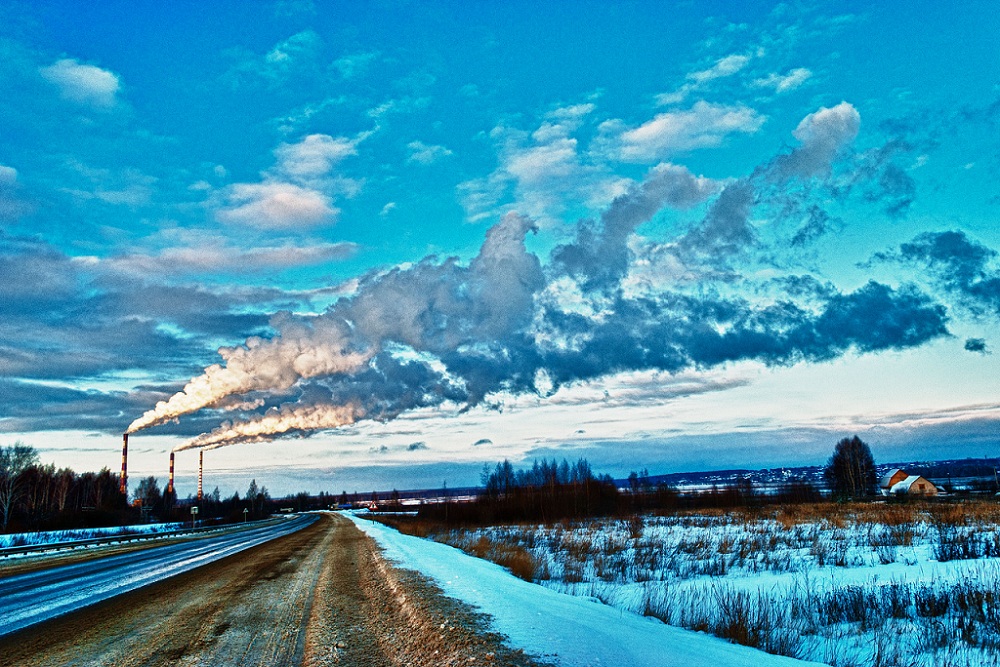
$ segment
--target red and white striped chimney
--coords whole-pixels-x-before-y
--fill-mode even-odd
[[[128,433],[124,433],[123,436],[122,463],[120,481],[120,493],[126,494],[127,490],[127,461],[128,439]]]
[[[197,498],[199,502],[202,500],[203,492],[203,450],[199,450],[199,468],[198,477]]]
[[[167,492],[172,494],[174,491],[174,477],[175,457],[175,453],[171,451],[169,461],[169,475],[167,488]]]

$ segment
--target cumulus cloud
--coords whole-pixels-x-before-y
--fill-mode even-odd
[[[293,229],[313,226],[333,221],[339,210],[333,204],[332,198],[318,191],[290,183],[274,182],[233,184],[227,191],[228,207],[217,212],[217,217],[223,222],[246,225],[264,229]]]
[[[223,206],[215,214],[220,221],[269,230],[298,229],[334,222],[340,210],[334,205],[333,195],[353,196],[360,190],[361,182],[334,174],[335,167],[344,159],[357,153],[357,145],[371,134],[363,132],[352,138],[338,137],[322,134],[310,134],[295,143],[282,143],[274,151],[276,162],[270,170],[262,174],[263,180],[258,183],[236,183],[225,189]]]
[[[563,386],[631,373],[703,372],[743,362],[777,365],[827,361],[851,352],[859,354],[910,348],[949,334],[947,309],[912,284],[890,285],[874,281],[848,292],[805,275],[778,281],[746,275],[705,272],[706,280],[634,281],[632,274],[638,262],[676,262],[682,272],[724,268],[763,248],[755,213],[776,205],[772,191],[784,179],[826,175],[859,130],[857,110],[845,103],[807,115],[793,133],[800,144],[744,178],[716,182],[673,163],[662,163],[628,186],[594,219],[583,219],[544,260],[529,249],[528,236],[538,228],[534,217],[509,213],[487,231],[480,250],[470,261],[430,256],[416,263],[370,272],[319,315],[280,314],[269,323],[274,335],[220,350],[221,359],[133,423],[131,430],[149,427],[205,410],[238,407],[240,396],[293,399],[274,410],[236,418],[196,446],[217,446],[336,427],[356,419],[390,420],[412,409],[446,410],[499,405],[505,395],[555,396]],[[580,164],[570,128],[592,109],[564,110],[530,133],[496,132],[506,146],[503,177],[527,186],[549,176],[562,178]],[[797,247],[826,232],[832,220],[818,209],[787,236],[786,243]],[[651,227],[671,229],[655,253],[646,252],[636,230],[653,220]],[[328,170],[326,152],[315,160],[302,173],[315,174]],[[982,262],[963,285],[987,278]],[[713,280],[743,281],[751,289],[735,290]],[[676,396],[706,387],[678,385]],[[693,224],[675,213],[696,210]],[[319,418],[339,406],[349,413]]]
[[[490,176],[464,182],[458,186],[459,195],[472,221],[496,216],[509,209],[532,216],[543,226],[554,224],[570,202],[604,205],[617,194],[617,186],[623,179],[610,176],[602,165],[595,164],[574,134],[595,107],[590,103],[558,108],[546,114],[545,120],[532,132],[505,127],[495,127],[491,134],[499,149],[499,166]],[[513,195],[514,202],[508,209],[498,209],[498,204],[509,194]]]
[[[619,136],[618,158],[628,161],[642,161],[662,158],[699,148],[718,146],[728,136],[734,133],[753,134],[763,125],[765,117],[753,109],[742,105],[727,105],[698,101],[689,110],[665,112],[636,128],[621,132]]]
[[[684,167],[666,163],[652,169],[644,181],[616,199],[602,214],[599,224],[584,222],[579,225],[576,242],[558,247],[553,254],[554,260],[570,274],[582,278],[589,287],[606,286],[613,284],[624,276],[630,261],[629,238],[639,225],[647,221],[663,207],[686,208],[702,202],[718,190],[718,184],[708,178],[696,176]]]
[[[39,70],[42,77],[57,87],[64,98],[80,104],[100,108],[108,108],[114,106],[120,86],[119,77],[112,72],[93,65],[82,64],[75,59],[62,59]]]
[[[800,142],[799,146],[788,153],[775,158],[768,167],[771,177],[776,179],[799,178],[806,178],[828,174],[834,159],[841,151],[855,139],[860,127],[860,115],[853,105],[845,101],[831,108],[824,107],[806,116],[794,131],[793,136]]]
[[[245,346],[223,349],[223,363],[208,368],[182,391],[133,424],[132,429],[155,425],[250,391],[275,392],[297,387],[301,398],[278,411],[290,417],[344,405],[358,418],[388,420],[406,411],[429,406],[490,404],[490,396],[502,392],[550,395],[564,385],[631,371],[681,372],[749,360],[774,365],[831,360],[851,350],[863,353],[917,346],[948,333],[945,309],[913,286],[894,288],[876,281],[844,294],[831,287],[809,290],[808,298],[753,301],[740,297],[672,289],[636,294],[607,289],[623,280],[629,259],[605,271],[590,252],[603,246],[605,259],[613,256],[635,225],[666,205],[688,205],[703,200],[716,186],[670,164],[654,171],[639,188],[610,206],[590,236],[583,232],[575,245],[557,248],[547,270],[524,243],[534,224],[525,217],[509,215],[489,231],[480,252],[469,264],[431,258],[412,266],[371,274],[324,313],[313,317],[286,316],[271,325],[280,333],[271,340],[251,339]],[[745,217],[747,184],[735,183],[724,190],[709,213],[702,240],[715,248],[744,242],[730,220]],[[211,439],[212,446],[269,438],[302,430],[281,426],[286,423],[309,423],[254,416],[224,425]],[[580,297],[596,304],[590,311],[546,296],[543,292],[572,266],[580,286]],[[312,422],[317,429],[336,427],[338,420]],[[274,430],[265,433],[265,420]]]
[[[677,245],[681,252],[721,259],[726,256],[735,254],[754,243],[756,239],[756,233],[750,223],[750,218],[755,200],[755,194],[751,184],[744,179],[728,184],[713,203],[704,219],[678,240]]]
[[[293,179],[310,180],[326,176],[331,172],[334,166],[346,157],[357,154],[356,146],[365,136],[360,136],[353,139],[342,137],[335,138],[324,134],[311,134],[294,144],[282,143],[275,151],[277,162],[276,168],[285,175]]]

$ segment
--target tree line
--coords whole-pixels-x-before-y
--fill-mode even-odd
[[[90,472],[79,474],[68,468],[56,468],[53,464],[41,465],[35,448],[20,442],[6,447],[0,445],[0,530],[15,532],[97,527],[126,522],[130,511],[125,496],[120,493],[118,475],[105,468],[97,473]]]
[[[156,477],[151,476],[140,479],[133,494],[133,502],[129,503],[126,495],[121,493],[119,474],[106,468],[97,473],[91,472],[78,473],[69,468],[40,463],[37,450],[19,441],[9,446],[0,445],[0,532],[20,532],[90,528],[155,521],[168,522],[190,521],[190,506],[199,505],[199,519],[202,523],[250,520],[268,517],[276,507],[266,487],[260,486],[253,479],[242,499],[239,493],[223,499],[217,487],[199,501],[194,495],[180,501],[174,493],[161,488]]]

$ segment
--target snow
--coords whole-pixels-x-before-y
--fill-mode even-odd
[[[18,533],[0,535],[0,548],[7,548],[13,546],[27,546],[44,545],[104,537],[113,537],[121,535],[137,535],[167,532],[183,528],[185,524],[177,523],[156,523],[98,528]]]
[[[659,621],[605,605],[593,599],[568,595],[516,578],[500,566],[469,556],[450,546],[403,534],[357,514],[349,513],[349,517],[384,549],[386,557],[403,568],[415,570],[435,581],[447,595],[472,605],[492,617],[494,629],[508,637],[512,646],[564,666],[628,665],[638,667],[787,667],[819,664],[800,661],[729,643],[707,635],[665,625]]]

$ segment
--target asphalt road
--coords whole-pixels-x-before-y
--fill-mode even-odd
[[[168,578],[298,531],[318,521],[314,514],[286,519],[278,523],[248,530],[166,545],[13,576],[0,579],[0,636],[8,634]]]

